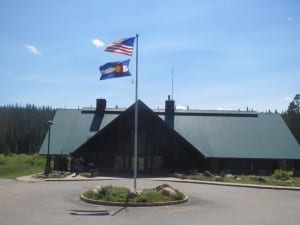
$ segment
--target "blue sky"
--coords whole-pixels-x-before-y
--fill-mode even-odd
[[[127,59],[126,56],[110,53],[103,51],[106,45],[117,39],[139,35],[139,98],[152,108],[163,107],[168,94],[171,94],[171,74],[174,67],[174,98],[177,106],[187,106],[194,109],[239,109],[243,110],[247,107],[258,111],[273,110],[284,111],[295,94],[299,93],[300,77],[300,0],[255,0],[249,1],[225,0],[145,1],[82,1],[78,0],[50,1],[31,1],[1,0],[0,5],[0,105],[29,103],[39,106],[45,105],[70,108],[94,106],[96,98],[106,98],[109,107],[127,107],[134,102],[134,76],[100,81],[99,66],[111,61]],[[135,76],[135,55],[133,55],[130,66],[131,73]]]

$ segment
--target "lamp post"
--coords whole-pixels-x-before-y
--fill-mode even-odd
[[[51,130],[51,126],[53,123],[54,122],[49,120],[47,124],[48,124],[48,146],[47,153],[46,164],[44,174],[47,175],[49,174],[51,169],[50,166],[50,138]]]

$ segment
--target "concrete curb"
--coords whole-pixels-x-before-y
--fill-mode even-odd
[[[68,178],[69,177],[61,178],[51,178],[39,179],[31,177],[35,175],[37,175],[35,174],[33,175],[17,177],[16,180],[24,182],[32,183],[39,182],[45,182],[43,181],[50,182],[61,182],[68,181],[66,182],[79,181],[94,181],[111,180],[117,180],[126,179],[128,178],[108,177],[100,177],[88,178],[84,177]]]
[[[164,177],[160,178],[144,178],[156,181],[172,182],[187,183],[201,184],[216,185],[226,186],[239,187],[251,188],[266,189],[281,190],[285,190],[300,191],[300,187],[284,186],[259,185],[251,184],[229,183],[225,182],[205,181],[193,180],[185,179],[181,179],[169,177]],[[111,180],[115,180],[126,179],[126,178],[104,177],[87,178],[83,177],[69,178],[56,178],[42,179],[38,179],[32,178],[33,175],[28,176],[24,176],[15,178],[19,181],[27,182],[31,183],[43,181],[51,182],[64,181],[94,181]]]
[[[119,180],[124,178],[118,178],[108,177],[104,177],[102,178],[90,178],[74,179],[65,179],[53,178],[45,179],[42,181],[53,182],[55,181],[56,182],[60,181],[59,182],[67,181],[69,182],[76,181],[95,181],[110,180]]]
[[[97,200],[89,199],[87,198],[82,194],[80,198],[84,201],[88,203],[100,205],[114,206],[133,207],[148,207],[159,206],[174,205],[181,204],[187,202],[189,199],[187,195],[184,196],[186,197],[182,200],[165,202],[146,203],[142,203],[126,202],[112,202]]]
[[[246,184],[233,183],[223,182],[205,181],[191,180],[187,179],[169,178],[160,178],[154,179],[156,178],[151,178],[151,180],[169,182],[190,183],[199,184],[217,185],[224,186],[240,187],[251,188],[266,189],[281,190],[285,190],[300,191],[300,187],[284,186],[278,186],[264,185]]]
[[[39,175],[37,174],[31,174],[33,175],[25,176],[17,177],[16,180],[24,182],[34,183],[35,182],[42,181],[42,179],[37,179],[32,177],[35,175]]]

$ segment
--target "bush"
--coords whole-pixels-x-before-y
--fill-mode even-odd
[[[279,180],[284,180],[282,181],[289,180],[291,179],[290,173],[288,171],[280,170],[282,169],[279,169],[275,170],[272,176],[276,179]]]

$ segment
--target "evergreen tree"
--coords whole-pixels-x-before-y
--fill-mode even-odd
[[[38,152],[41,145],[44,137],[47,131],[47,121],[52,119],[54,114],[54,110],[49,107],[45,107],[39,108],[33,105],[28,104],[24,107],[21,107],[17,105],[6,106],[0,107],[0,153],[8,154],[11,153],[23,153],[30,154]]]
[[[300,94],[296,94],[292,102],[290,103],[288,108],[287,111],[282,114],[282,116],[286,123],[289,128],[299,143],[300,143]]]

